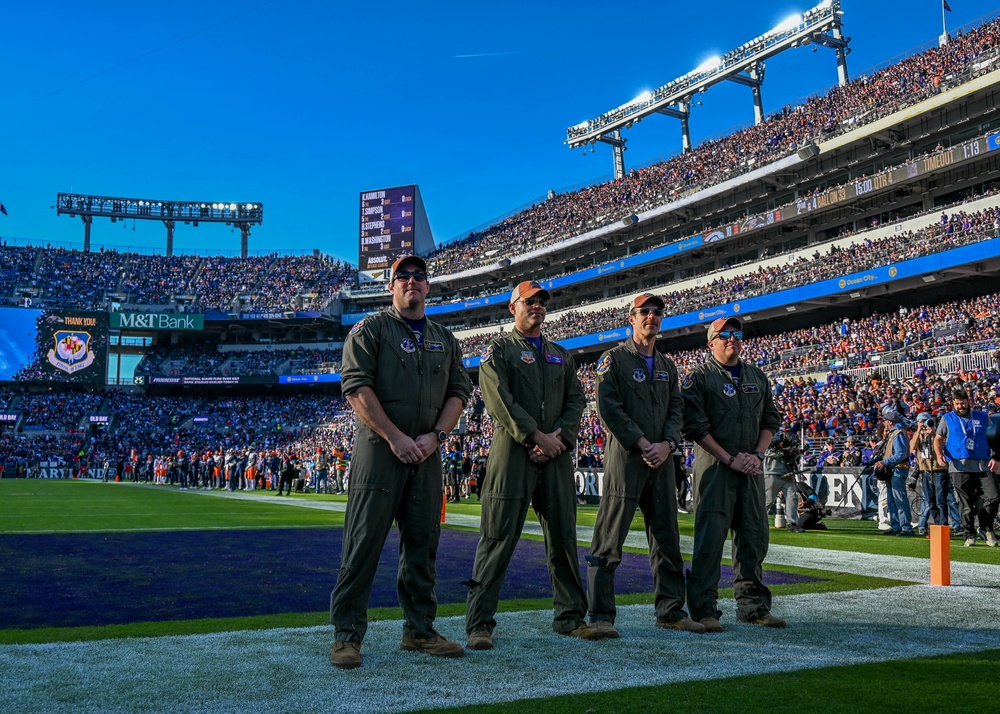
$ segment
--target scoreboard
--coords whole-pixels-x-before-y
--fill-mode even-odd
[[[416,185],[361,192],[360,197],[360,225],[359,270],[364,271],[388,270],[397,256],[414,253],[415,199]]]

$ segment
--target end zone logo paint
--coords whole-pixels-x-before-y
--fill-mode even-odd
[[[95,353],[90,350],[91,334],[87,332],[79,331],[58,330],[53,335],[55,346],[47,355],[49,363],[68,374],[73,374],[90,366],[95,361]]]

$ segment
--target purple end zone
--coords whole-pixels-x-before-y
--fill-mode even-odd
[[[327,610],[339,563],[343,529],[315,529],[246,530],[52,535],[0,535],[0,570],[3,574],[0,602],[3,629],[108,625],[148,621],[236,617]],[[463,603],[468,590],[459,583],[469,578],[479,533],[444,529],[437,561],[439,603]],[[522,539],[518,545],[501,594],[503,599],[551,598],[543,542]],[[370,607],[395,607],[399,537],[392,531],[381,555]],[[653,585],[647,555],[625,553],[616,578],[617,593],[651,593]],[[766,570],[763,577],[768,584],[813,582],[818,579]],[[723,565],[720,587],[732,586],[732,569]],[[580,548],[580,564],[589,550]]]

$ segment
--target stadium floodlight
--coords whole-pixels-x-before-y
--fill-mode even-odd
[[[694,71],[696,73],[703,73],[718,68],[722,62],[722,58],[719,56],[714,56],[707,59],[698,66]]]
[[[222,223],[241,228],[241,256],[246,259],[248,252],[248,241],[251,225],[263,223],[263,206],[259,203],[170,201],[101,196],[70,193],[58,193],[55,207],[58,215],[80,216],[84,225],[84,251],[90,251],[90,228],[94,217],[109,217],[113,222],[130,218],[138,220],[161,220],[167,230],[166,256],[171,256],[173,252],[173,231],[177,220],[197,226],[201,223]]]
[[[790,16],[777,25],[771,32],[771,34],[779,34],[793,29],[797,27],[801,24],[803,19],[801,14],[796,14],[791,16]]]
[[[690,134],[688,122],[692,97],[723,81],[733,81],[750,87],[753,95],[755,121],[760,124],[764,116],[761,91],[764,75],[765,60],[784,51],[813,43],[835,50],[839,85],[844,86],[848,80],[846,57],[849,52],[849,38],[843,36],[840,0],[823,0],[820,4],[802,13],[787,18],[773,29],[718,57],[713,57],[703,62],[694,70],[651,91],[646,99],[646,93],[599,116],[568,128],[565,144],[573,150],[600,142],[612,145],[615,178],[624,177],[624,152],[626,139],[621,136],[621,129],[630,128],[647,116],[661,114],[681,119],[682,144],[685,150],[690,149]]]

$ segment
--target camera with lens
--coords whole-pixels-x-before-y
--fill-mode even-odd
[[[798,466],[798,459],[801,454],[801,450],[798,445],[788,435],[783,432],[779,432],[773,439],[768,451],[770,456],[782,458],[789,470],[797,470]]]

